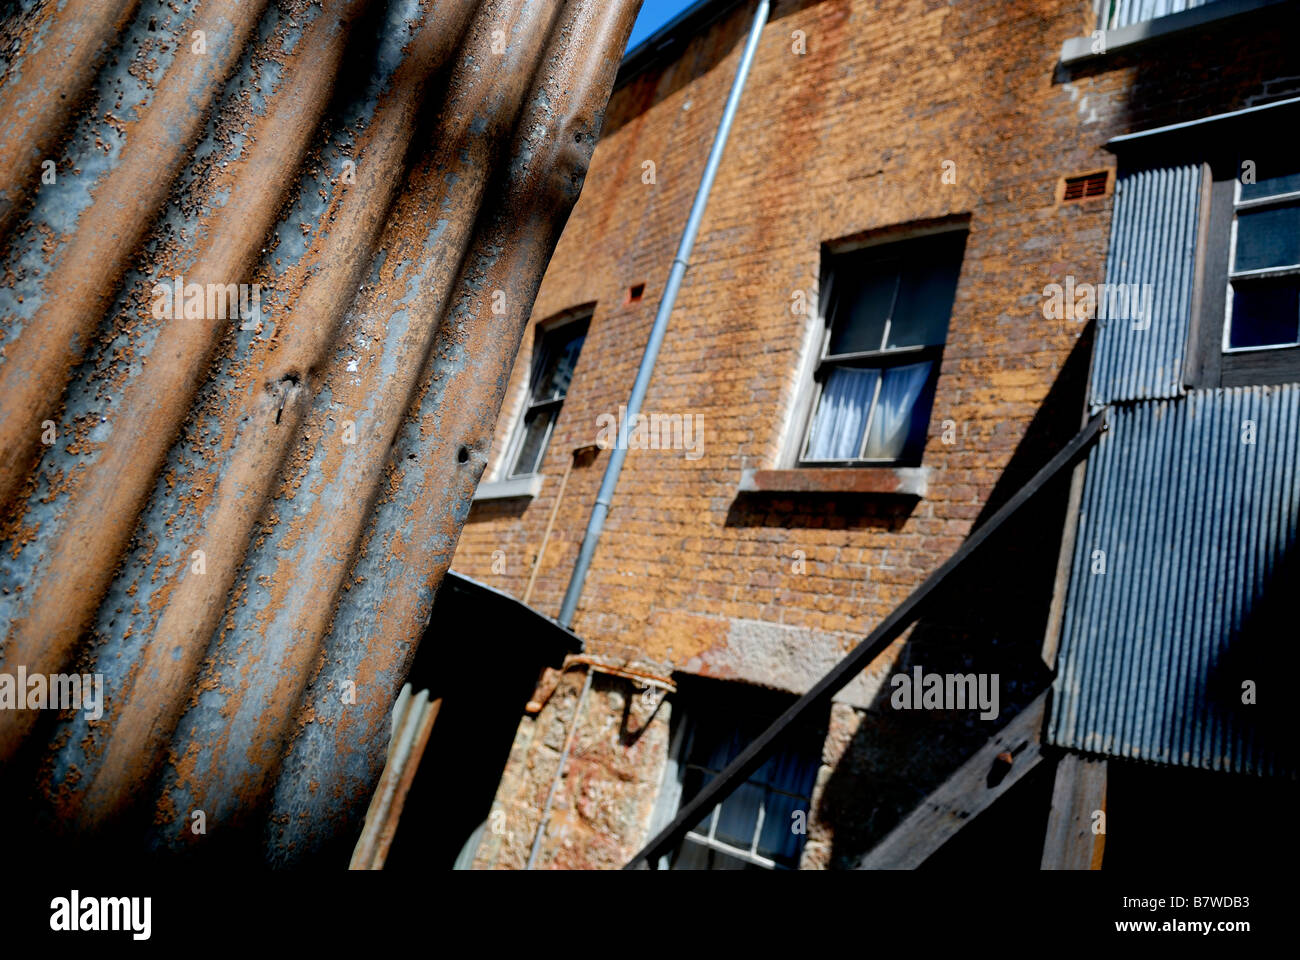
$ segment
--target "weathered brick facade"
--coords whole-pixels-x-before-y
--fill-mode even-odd
[[[1077,429],[1087,364],[1086,323],[1042,318],[1045,284],[1104,279],[1110,196],[1064,204],[1057,199],[1060,177],[1115,166],[1103,144],[1115,135],[1297,95],[1294,42],[1267,10],[1068,70],[1057,64],[1063,41],[1090,33],[1095,15],[1088,1],[790,0],[774,4],[646,400],[645,411],[703,417],[703,456],[691,461],[679,449],[631,451],[573,625],[594,656],[664,674],[678,671],[801,693],[956,550],[992,503],[1001,503]],[[572,450],[596,440],[597,418],[625,402],[749,24],[747,4],[690,39],[674,62],[634,77],[615,92],[587,183],[543,283],[533,321],[593,303],[589,334],[543,464],[539,497],[477,503],[459,544],[455,570],[521,596]],[[815,298],[824,244],[953,219],[967,221],[969,232],[922,464],[929,474],[923,498],[870,494],[740,494],[741,471],[782,467],[812,342],[813,317],[791,311],[796,290]],[[1059,498],[1002,539],[942,619],[920,625],[841,695],[829,722],[803,867],[844,866],[860,855],[987,735],[988,727],[955,718],[943,728],[889,711],[880,689],[896,664],[1002,671],[1004,722],[1045,685],[1038,654],[1063,518]],[[619,867],[645,842],[663,768],[673,698],[651,710],[631,683],[598,674],[588,696],[538,861],[538,867]],[[476,866],[523,867],[571,721],[584,674],[574,669],[537,718],[523,718],[495,804],[503,813],[480,847]],[[557,613],[608,454],[571,474],[530,603],[547,614]],[[497,471],[524,398],[534,341],[527,335],[497,430],[491,469]],[[641,282],[645,298],[628,305],[628,288]],[[644,162],[655,164],[655,183],[643,183]]]

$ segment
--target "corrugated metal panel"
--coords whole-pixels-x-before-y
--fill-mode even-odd
[[[1215,0],[1102,0],[1101,7],[1103,14],[1099,29],[1114,29],[1204,5]],[[1109,10],[1109,18],[1105,17]]]
[[[1268,680],[1295,642],[1294,619],[1286,633],[1269,633],[1259,618],[1261,596],[1294,596],[1295,584],[1277,580],[1284,558],[1294,564],[1300,511],[1300,386],[1197,391],[1183,398],[1113,408],[1111,426],[1089,458],[1071,576],[1049,734],[1050,742],[1086,752],[1217,770],[1275,773],[1294,772],[1293,724],[1278,725],[1261,718],[1277,715],[1267,706],[1242,704],[1242,682]]]
[[[1182,392],[1182,369],[1188,334],[1195,265],[1196,228],[1201,178],[1200,164],[1128,171],[1117,182],[1107,265],[1106,284],[1126,284],[1141,297],[1143,285],[1149,285],[1150,317],[1138,316],[1135,310],[1120,318],[1099,319],[1092,377],[1093,403],[1099,406],[1118,401],[1179,396]]]
[[[386,764],[366,815],[362,831],[350,863],[350,868],[358,870],[382,870],[391,847],[405,802],[441,706],[441,700],[431,700],[427,689],[412,694],[411,684],[405,684],[393,710],[393,728]]]
[[[0,185],[5,267],[0,310],[0,673],[102,672],[108,688],[104,719],[0,710],[0,765],[40,764],[37,802],[48,824],[84,837],[148,806],[147,846],[176,850],[262,832],[265,859],[290,862],[358,822],[383,762],[392,707],[451,557],[487,455],[496,414],[543,271],[580,187],[639,0],[261,0],[184,0],[158,4],[26,5],[7,24],[2,157],[19,158]],[[158,287],[179,275],[186,285],[260,284],[260,302],[244,317],[158,317]],[[87,36],[86,60],[45,55]],[[193,810],[205,811],[208,836],[189,829]],[[54,182],[42,181],[43,156],[54,161]]]

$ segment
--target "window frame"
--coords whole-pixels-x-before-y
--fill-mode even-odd
[[[893,313],[902,284],[902,271],[898,275],[888,318],[882,331],[881,349],[829,355],[834,300],[835,262],[851,255],[874,250],[877,255],[867,258],[867,262],[905,261],[907,252],[897,249],[912,242],[961,234],[962,242],[957,265],[957,286],[959,290],[969,235],[968,217],[923,227],[895,229],[862,242],[822,246],[815,338],[816,348],[801,393],[802,399],[796,402],[798,430],[797,441],[790,451],[789,460],[796,469],[837,468],[882,469],[920,466],[925,445],[912,456],[885,458],[865,457],[886,369],[928,361],[933,365],[918,396],[929,400],[925,426],[928,432],[943,355],[951,333],[952,311],[950,307],[942,343],[891,348],[883,346],[888,342]],[[860,455],[853,458],[811,458],[807,456],[823,392],[830,371],[840,366],[880,370],[858,450]]]
[[[1238,147],[1218,152],[1202,161],[1202,185],[1192,305],[1184,382],[1188,389],[1271,385],[1300,382],[1300,333],[1295,344],[1229,348],[1233,278],[1300,275],[1300,265],[1257,271],[1234,271],[1238,212],[1292,203],[1300,198],[1300,191],[1244,202],[1240,200],[1240,173],[1242,160],[1279,151],[1269,148],[1266,136],[1253,135]]]
[[[1120,27],[1105,27],[1105,23],[1114,21],[1108,14],[1109,2],[1100,0],[1095,6],[1094,28],[1089,35],[1069,38],[1064,41],[1060,55],[1060,64],[1067,68],[1083,62],[1107,57],[1152,43],[1248,15],[1268,15],[1271,11],[1278,20],[1286,16],[1286,5],[1292,0],[1218,0],[1136,21]]]
[[[706,710],[716,711],[714,716],[733,717],[740,713],[777,719],[795,697],[741,682],[682,676],[672,707],[672,730],[664,775],[652,819],[651,836],[672,821],[694,794],[687,795],[685,788],[689,769],[699,770],[706,779],[720,773],[690,760],[700,724],[700,716]],[[673,869],[686,844],[691,843],[761,869],[790,871],[798,869],[808,837],[804,834],[792,866],[764,856],[758,851],[770,795],[777,794],[801,801],[809,822],[813,811],[812,799],[817,789],[817,775],[814,771],[807,794],[796,794],[748,777],[745,783],[762,787],[765,796],[758,811],[748,851],[716,837],[716,830],[724,801],[718,803],[707,816],[708,829],[705,835],[693,828],[686,833],[679,844],[658,858],[658,869]],[[801,724],[792,736],[805,738],[815,770],[822,766],[822,752],[829,729],[828,715],[819,722]]]
[[[691,842],[755,866],[770,870],[796,870],[798,865],[791,866],[763,856],[758,850],[766,815],[768,799],[771,794],[779,794],[805,803],[804,810],[810,814],[812,803],[811,789],[808,795],[790,793],[765,782],[759,784],[751,778],[746,780],[746,785],[759,786],[764,790],[764,799],[758,810],[749,848],[742,849],[716,836],[723,803],[715,805],[708,816],[708,833],[703,835],[690,828],[683,837],[682,844]],[[689,761],[699,725],[688,716],[689,726],[678,760],[678,765],[683,779],[691,769],[698,770],[706,777],[714,777],[722,772]],[[681,848],[680,844],[670,859],[675,859]],[[801,857],[803,843],[801,842],[799,853]]]
[[[534,384],[540,376],[540,366],[549,360],[547,343],[561,331],[578,324],[583,326],[584,347],[594,313],[592,306],[574,309],[537,324],[534,329],[534,344],[521,408],[515,419],[500,470],[500,481],[507,482],[539,476],[561,410],[568,397],[573,380],[562,396],[540,401],[533,400]],[[517,462],[526,436],[529,417],[536,411],[554,411],[542,440],[534,470],[527,473],[516,472]],[[581,358],[581,349],[574,365],[574,378]]]

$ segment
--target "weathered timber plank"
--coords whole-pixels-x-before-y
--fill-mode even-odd
[[[1048,692],[1044,691],[949,778],[934,791],[904,820],[860,861],[858,869],[914,869],[1011,788],[1042,760],[1040,738]],[[999,756],[1011,754],[1009,767]]]
[[[1086,758],[1074,753],[1067,753],[1058,764],[1042,860],[1042,870],[1081,870],[1100,869],[1104,848],[1104,821],[1107,779],[1107,764],[1106,760]],[[1100,832],[1094,833],[1094,823],[1099,824]]]

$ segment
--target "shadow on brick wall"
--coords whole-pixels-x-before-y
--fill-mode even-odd
[[[1068,470],[1047,486],[983,546],[979,556],[941,586],[939,599],[911,630],[896,671],[909,672],[918,665],[927,673],[983,673],[999,675],[999,714],[995,719],[979,720],[979,711],[895,710],[889,702],[894,689],[887,684],[867,710],[858,712],[859,723],[821,798],[816,818],[833,834],[829,867],[850,868],[982,745],[1050,684],[1051,674],[1042,661],[1041,654],[1066,513],[1070,476]],[[1071,351],[974,525],[979,528],[1080,430],[1094,332],[1090,323]],[[1041,825],[1014,836],[999,835],[996,863],[1030,862],[1042,842]],[[1014,856],[1018,845],[1027,845],[1023,857]]]
[[[780,529],[825,529],[854,530],[873,528],[894,532],[902,529],[916,506],[916,498],[889,497],[885,498],[860,495],[802,494],[740,493],[729,508],[725,523],[727,527],[762,527]]]

